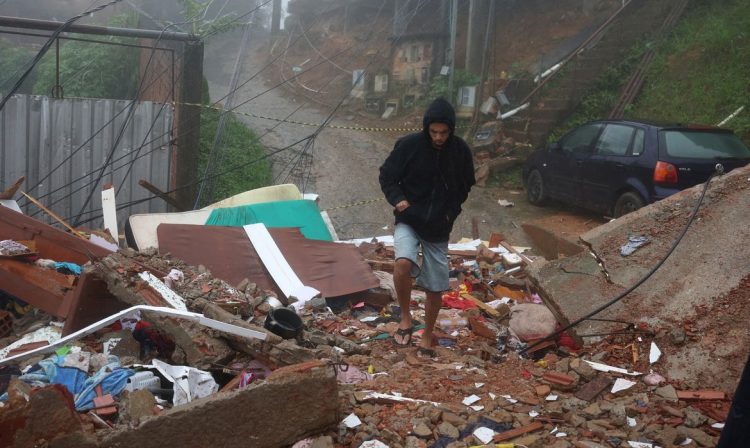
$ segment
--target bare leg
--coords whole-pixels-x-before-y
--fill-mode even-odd
[[[434,327],[442,302],[442,294],[438,292],[427,292],[427,300],[425,306],[425,328],[421,339],[420,346],[426,348],[430,348],[432,345],[432,336]]]
[[[404,258],[396,260],[394,267],[394,284],[400,308],[401,318],[399,325],[399,329],[406,329],[412,327],[412,318],[410,310],[410,306],[412,285],[412,280],[410,275],[412,264],[410,260]],[[402,344],[409,336],[394,335],[397,344]]]

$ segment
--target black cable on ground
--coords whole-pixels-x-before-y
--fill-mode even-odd
[[[637,282],[617,296],[588,314],[574,321],[563,328],[523,349],[518,353],[521,355],[538,346],[547,341],[555,339],[568,330],[576,326],[582,322],[591,318],[618,302],[636,289],[646,281],[662,266],[671,255],[682,240],[695,218],[702,203],[711,181],[715,176],[723,174],[724,170],[722,164],[717,164],[714,172],[705,183],[700,196],[686,224],[668,251],[660,261]]]

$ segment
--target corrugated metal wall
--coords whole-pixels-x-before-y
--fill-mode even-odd
[[[99,185],[93,185],[126,120],[130,101],[101,99],[56,99],[40,96],[15,95],[0,112],[0,191],[22,176],[27,176],[21,188],[60,216],[71,221],[78,214],[93,186],[96,190],[86,209],[85,219],[96,216],[101,206],[101,188],[106,183],[112,183],[116,189],[121,188],[117,198],[117,205],[150,197],[150,193],[138,185],[139,179],[145,179],[164,191],[169,190],[171,154],[169,143],[172,123],[172,106],[151,102],[138,102]],[[154,199],[119,211],[118,216],[121,232],[125,221],[129,214],[167,211],[164,200]],[[16,197],[24,212],[50,223],[49,218],[26,200]],[[102,220],[98,219],[82,225],[92,228],[101,228]]]

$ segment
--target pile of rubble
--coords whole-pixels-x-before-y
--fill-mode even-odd
[[[714,446],[729,411],[730,396],[722,390],[697,390],[696,385],[668,378],[653,327],[631,324],[611,334],[585,335],[557,331],[562,328],[526,276],[535,260],[494,233],[488,241],[464,241],[450,247],[451,290],[445,293],[433,338],[435,358],[419,357],[415,344],[401,348],[392,341],[400,316],[393,285],[393,248],[378,239],[358,243],[356,250],[380,286],[340,296],[315,295],[304,299],[285,293],[276,276],[260,286],[258,273],[232,282],[202,265],[195,266],[155,249],[104,251],[41,223],[22,222],[22,230],[4,230],[0,274],[24,287],[2,287],[0,324],[0,446],[140,446],[232,444],[243,443],[261,447],[464,447],[484,445],[508,447],[629,447]],[[411,305],[415,322],[414,342],[422,338],[425,293],[414,290]],[[219,273],[230,272],[220,261],[212,261]],[[48,300],[42,300],[28,291],[47,291]],[[0,226],[7,225],[0,209]]]

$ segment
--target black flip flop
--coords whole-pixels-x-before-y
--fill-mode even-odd
[[[394,344],[398,346],[405,347],[410,345],[412,340],[413,326],[405,329],[398,328],[394,335]],[[401,336],[403,342],[399,343],[395,338],[396,335]]]

